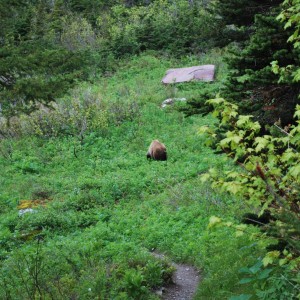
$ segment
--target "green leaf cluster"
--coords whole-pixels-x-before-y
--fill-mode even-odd
[[[223,129],[223,134],[221,140],[216,140],[217,135],[215,130],[207,128],[201,132],[217,144],[217,149],[223,151],[241,167],[237,170],[228,171],[224,177],[212,169],[202,176],[203,181],[211,180],[213,188],[218,188],[224,191],[238,196],[261,214],[267,209],[276,221],[271,222],[267,228],[267,233],[280,241],[286,241],[286,248],[290,251],[289,258],[284,260],[293,272],[299,271],[300,231],[300,205],[299,201],[300,173],[300,131],[299,112],[300,106],[296,106],[295,121],[296,125],[291,127],[291,131],[282,137],[274,137],[270,135],[259,136],[260,125],[252,120],[251,116],[237,115],[237,107],[221,98],[208,101],[215,109],[214,114],[219,120],[219,129]],[[256,280],[269,278],[269,273],[264,269]],[[253,278],[247,278],[242,283],[252,283]],[[280,272],[280,267],[277,267],[277,272]]]

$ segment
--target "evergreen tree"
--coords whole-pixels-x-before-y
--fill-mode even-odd
[[[231,1],[223,0],[219,0],[214,2],[212,6],[212,10],[217,17],[217,21],[221,24],[218,25],[222,28],[222,34],[223,38],[217,43],[222,46],[223,46],[233,41],[237,41],[241,42],[249,39],[250,34],[253,33],[255,20],[255,16],[258,14],[268,14],[271,8],[280,4],[282,0],[229,0]]]
[[[287,83],[279,82],[279,76],[272,71],[271,63],[274,61],[279,61],[281,65],[288,65],[299,64],[300,52],[287,42],[290,32],[283,29],[283,27],[276,18],[280,11],[279,6],[271,8],[266,15],[258,14],[255,17],[255,30],[248,41],[242,49],[238,47],[227,60],[230,71],[224,93],[225,97],[229,100],[237,103],[240,107],[241,114],[252,114],[263,125],[271,125],[278,121],[282,127],[292,122],[293,118],[294,109],[297,103],[299,103],[298,96],[300,89],[299,83]]]
[[[60,0],[55,1],[53,6],[52,1],[38,1],[23,1],[21,6],[17,2],[13,5],[5,12],[2,11],[8,7],[0,3],[1,13],[5,18],[1,20],[5,30],[0,33],[0,113],[5,116],[9,117],[17,115],[21,112],[30,112],[36,108],[38,103],[48,104],[57,98],[62,96],[74,85],[77,80],[87,79],[90,71],[90,67],[97,66],[96,59],[96,51],[87,45],[84,47],[77,47],[74,52],[67,48],[61,41],[61,36],[64,31],[63,24],[63,16],[68,14],[68,10],[64,1]]]
[[[281,9],[278,0],[254,1],[247,2],[243,0],[232,0],[228,1],[216,1],[219,6],[218,12],[223,14],[221,19],[227,24],[232,24],[238,28],[245,26],[243,33],[248,32],[248,35],[243,35],[243,41],[238,43],[234,43],[231,49],[230,54],[227,58],[227,62],[229,67],[229,74],[221,95],[238,105],[242,114],[252,114],[261,124],[263,128],[278,122],[283,126],[293,122],[293,117],[294,109],[299,100],[298,96],[300,89],[299,83],[293,82],[279,82],[280,76],[273,72],[271,63],[277,60],[280,66],[299,65],[300,54],[299,49],[295,48],[287,42],[291,32],[284,30],[283,25],[276,19]],[[202,108],[205,99],[201,98],[197,101],[189,102],[189,106],[186,110],[190,113],[207,111]],[[237,7],[237,12],[232,8]]]

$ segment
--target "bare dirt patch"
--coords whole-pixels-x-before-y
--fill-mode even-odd
[[[189,265],[183,264],[179,264],[172,262],[172,265],[176,270],[173,275],[172,279],[172,283],[166,286],[162,287],[156,292],[162,299],[167,300],[189,300],[193,299],[193,297],[197,289],[200,279],[199,271],[194,267]],[[156,253],[153,253],[154,256],[161,259],[165,259],[164,255]]]

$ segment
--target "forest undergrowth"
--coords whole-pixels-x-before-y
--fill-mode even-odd
[[[182,103],[163,109],[159,106],[163,100],[174,97],[191,99],[204,89],[217,89],[221,86],[226,67],[221,59],[221,52],[217,50],[199,57],[191,56],[176,60],[148,53],[121,64],[118,71],[110,77],[101,77],[93,84],[82,84],[55,105],[55,110],[44,109],[13,120],[13,128],[1,127],[0,156],[0,210],[0,299],[158,299],[153,290],[169,281],[174,270],[168,260],[162,262],[150,254],[154,250],[165,254],[174,261],[192,264],[201,271],[202,280],[195,299],[226,299],[253,287],[237,284],[244,275],[238,272],[242,267],[255,265],[257,261],[266,251],[263,247],[269,242],[255,239],[258,233],[257,228],[247,227],[237,231],[235,227],[226,226],[216,229],[209,226],[212,216],[217,215],[229,222],[238,222],[243,212],[249,209],[240,200],[211,188],[207,183],[203,184],[198,176],[213,167],[221,173],[235,166],[222,154],[217,154],[205,145],[205,141],[198,133],[200,126],[213,124],[216,120],[210,115],[185,117],[177,109]],[[193,82],[184,84],[164,86],[160,81],[168,68],[204,64],[216,64],[218,74],[214,83]],[[167,146],[168,162],[147,161],[146,156],[147,149],[152,139],[158,139]]]

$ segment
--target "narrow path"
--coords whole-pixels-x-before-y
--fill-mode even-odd
[[[200,280],[199,271],[192,266],[181,264],[171,263],[177,269],[173,275],[172,279],[173,283],[161,288],[157,293],[161,296],[162,299],[167,300],[192,300],[197,288]],[[164,259],[164,255],[156,253],[153,253],[154,256],[161,259]]]

